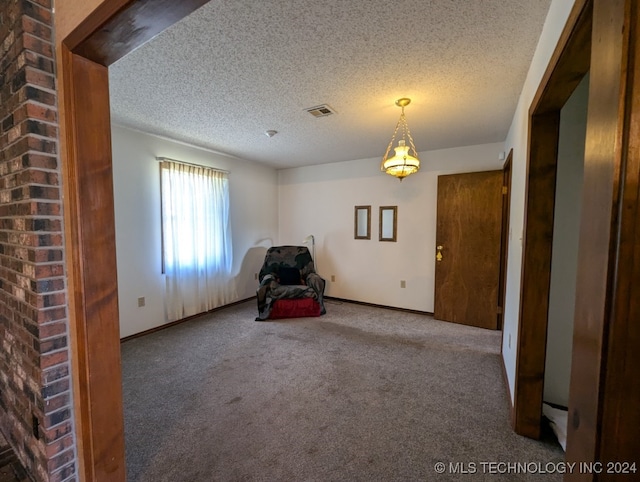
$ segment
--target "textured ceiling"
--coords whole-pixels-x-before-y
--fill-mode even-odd
[[[393,102],[400,97],[411,97],[412,103],[404,110],[418,151],[504,141],[551,0],[214,0],[109,68],[113,122],[280,168],[318,164],[383,156],[401,111]],[[317,119],[303,109],[327,103],[337,114]],[[276,129],[279,133],[270,139],[263,132]]]

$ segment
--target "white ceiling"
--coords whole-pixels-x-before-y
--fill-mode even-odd
[[[279,168],[318,164],[383,156],[401,111],[393,102],[403,96],[413,100],[404,111],[418,151],[504,141],[550,4],[548,0],[214,0],[109,68],[113,122]],[[317,119],[303,109],[326,103],[338,113]],[[280,132],[270,139],[263,133],[271,128]]]

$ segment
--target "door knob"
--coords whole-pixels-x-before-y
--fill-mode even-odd
[[[440,262],[443,258],[442,253],[443,246],[442,245],[438,245],[437,248],[436,261]]]

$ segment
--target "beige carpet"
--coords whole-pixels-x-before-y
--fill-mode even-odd
[[[144,337],[128,341],[122,344],[127,467],[129,481],[384,481],[445,480],[542,480],[540,475],[528,473],[488,474],[489,462],[549,463],[563,461],[564,454],[556,441],[538,442],[515,435],[508,424],[509,412],[500,359],[500,333],[437,321],[425,316],[328,300],[324,317],[263,322],[255,322],[256,302],[243,303]],[[445,474],[438,474],[434,468],[437,461],[446,463]],[[562,480],[561,474],[545,474],[543,481]],[[475,475],[462,475],[458,472],[475,467]]]

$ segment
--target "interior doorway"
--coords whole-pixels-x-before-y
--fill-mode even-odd
[[[581,449],[573,452],[571,460],[607,460],[597,456],[617,454],[620,459],[629,460],[638,453],[637,423],[639,414],[634,403],[623,404],[620,386],[625,390],[626,400],[638,402],[640,390],[637,374],[639,325],[628,322],[640,313],[639,299],[630,288],[639,275],[640,263],[617,267],[617,255],[631,259],[640,239],[640,228],[636,228],[638,179],[637,112],[619,112],[627,89],[629,98],[638,97],[634,82],[640,60],[636,58],[637,4],[620,0],[575,0],[575,6],[531,109],[525,244],[514,404],[514,425],[519,433],[538,435],[540,428],[540,402],[542,395],[548,297],[544,287],[549,281],[549,226],[543,221],[553,213],[543,195],[555,181],[558,111],[589,69],[591,49],[591,23],[601,43],[594,50],[593,83],[596,63],[600,69],[597,76],[599,95],[590,97],[588,108],[597,110],[592,126],[598,140],[588,150],[603,161],[590,171],[594,195],[588,215],[596,215],[591,229],[581,230],[581,243],[586,242],[585,255],[597,260],[584,269],[587,280],[597,280],[582,290],[588,326],[579,327],[585,343],[573,358],[581,357],[582,373],[572,372],[571,402],[577,408],[576,440],[582,435]],[[108,94],[108,65],[206,2],[202,0],[156,1],[152,10],[144,0],[115,0],[103,3],[63,43],[62,89],[65,93],[63,124],[68,153],[64,163],[66,227],[74,352],[74,392],[81,480],[125,481],[121,418],[119,359],[118,319],[114,294],[116,283],[114,265],[102,271],[91,264],[91,250],[114,242],[113,207],[101,182],[110,183],[110,137],[100,135],[100,126],[109,125],[109,110],[101,107]],[[628,184],[626,209],[614,221],[610,217],[619,206],[616,187]],[[621,68],[622,49],[635,61],[629,70]],[[608,383],[603,387],[600,380],[606,360]],[[635,121],[634,136],[627,137],[631,117]],[[601,280],[609,274],[616,291]],[[618,120],[624,124],[622,140],[618,137]],[[606,317],[599,316],[605,304],[609,310]],[[605,395],[611,395],[604,409],[601,402]],[[597,311],[597,320],[588,316]],[[542,284],[535,284],[539,274]]]
[[[567,101],[561,112],[555,197],[553,240],[551,266],[544,388],[544,402],[564,410],[568,409],[574,319],[580,223],[580,214],[582,202],[584,170],[584,155],[586,131],[589,78],[587,74]]]
[[[523,239],[523,258],[515,386],[513,404],[513,425],[517,433],[533,438],[539,438],[541,433],[550,288],[557,172],[560,131],[560,116],[562,108],[590,68],[590,63],[593,8],[591,2],[577,2],[567,24],[530,108],[529,146],[525,200],[526,204]]]
[[[79,472],[81,480],[122,482],[126,479],[124,441],[116,265],[114,250],[107,248],[115,246],[115,228],[111,155],[111,130],[109,96],[108,66],[204,4],[208,0],[156,1],[152,9],[145,0],[115,0],[103,3],[64,40],[57,54],[61,57],[61,88],[64,100],[62,128],[66,145],[66,159],[63,163],[68,279],[69,284],[73,357],[75,423],[78,443]]]

